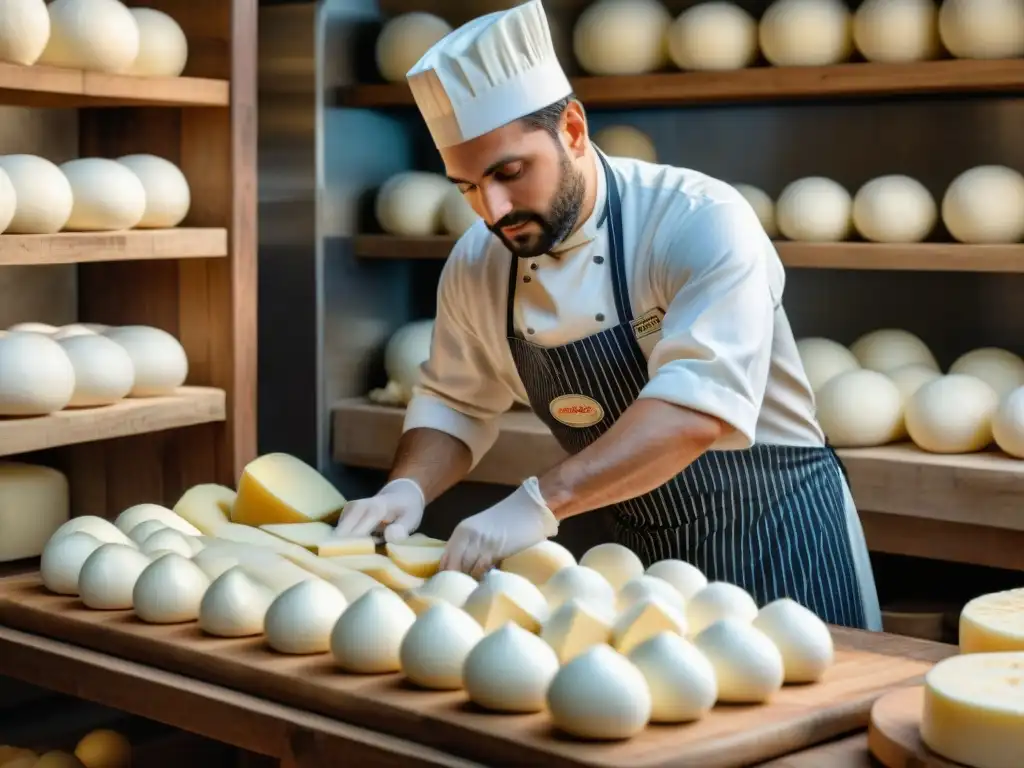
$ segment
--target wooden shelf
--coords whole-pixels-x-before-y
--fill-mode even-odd
[[[819,243],[776,241],[775,245],[786,267],[827,269],[990,272],[1024,273],[1024,244],[998,245],[967,245],[956,243],[881,244],[858,242]],[[443,236],[408,238],[374,234],[355,236],[353,248],[356,256],[371,259],[446,259],[455,243],[455,238]]]
[[[1024,462],[994,451],[963,455],[938,455],[924,452],[909,444],[895,444],[875,448],[839,450],[859,509],[889,515],[923,518],[938,522],[977,525],[1024,532],[1024,516],[1020,512],[1020,500],[1024,495]],[[500,417],[500,433],[496,444],[467,478],[479,482],[516,485],[528,476],[542,473],[566,456],[545,425],[529,411],[512,411]],[[404,409],[379,406],[360,398],[336,402],[333,411],[333,460],[348,465],[380,469],[389,469],[404,421]]]
[[[181,387],[174,396],[130,399],[105,407],[64,410],[44,417],[0,418],[0,457],[58,447],[114,438],[147,434],[175,428],[224,421],[226,416],[226,399],[224,390],[202,387]]]
[[[671,72],[632,76],[574,78],[572,82],[576,95],[587,107],[643,107],[730,102],[776,101],[793,99],[897,96],[946,93],[1015,92],[1024,89],[1024,59],[1004,60],[947,60],[901,64],[852,63],[823,67],[756,67],[730,72]],[[338,90],[338,106],[369,108],[412,106],[414,102],[407,84],[365,84]]]
[[[224,257],[228,255],[228,234],[225,228],[177,228],[158,230],[136,230],[112,232],[64,232],[51,235],[0,235],[0,266],[60,264],[95,262]]]
[[[144,77],[109,74],[44,66],[22,66],[0,62],[0,104],[30,107],[62,108],[94,106],[188,106],[227,107],[230,102],[230,86],[228,80],[188,77]]]

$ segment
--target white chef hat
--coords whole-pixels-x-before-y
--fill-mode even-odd
[[[530,0],[511,9],[481,16],[452,31],[428,50],[406,75],[415,100],[438,149],[468,141],[534,112],[570,95],[572,88],[556,57],[542,0]]]

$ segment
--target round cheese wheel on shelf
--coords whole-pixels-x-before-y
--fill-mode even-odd
[[[155,560],[142,571],[134,585],[132,596],[132,602],[135,613],[143,622],[157,624],[170,624],[190,622],[198,619],[202,599],[211,582],[204,572],[194,563],[186,557],[172,552]]]
[[[71,214],[63,229],[70,231],[108,231],[130,229],[140,222],[146,210],[146,195],[144,186],[138,176],[128,168],[113,160],[102,158],[82,158],[64,163],[59,167],[71,184],[74,201]]]
[[[652,163],[657,162],[657,150],[655,144],[647,134],[632,126],[626,125],[612,125],[599,130],[594,133],[592,138],[594,143],[607,154],[611,156],[629,157]]]
[[[327,653],[330,649],[331,633],[338,619],[349,605],[344,595],[334,586],[320,579],[308,579],[288,588],[275,598],[266,613],[264,630],[268,645],[279,653],[294,654]]]
[[[233,566],[211,581],[201,600],[198,619],[199,626],[205,633],[218,637],[247,637],[263,634],[265,615],[275,595],[268,588],[248,576],[241,566]]]
[[[921,61],[937,58],[941,51],[937,24],[938,10],[934,0],[864,0],[857,9],[853,18],[853,37],[855,46],[867,61],[894,63]]]
[[[918,181],[906,175],[888,175],[873,179],[861,187],[854,196],[852,212],[854,227],[867,240],[880,243],[910,243],[922,241],[932,232],[938,219],[938,207],[931,193]]]
[[[117,162],[129,169],[139,178],[145,193],[145,207],[142,217],[134,226],[138,228],[169,228],[178,226],[185,218],[191,205],[190,187],[186,178],[177,165],[161,157],[150,154],[137,154],[118,157]]]
[[[942,43],[954,57],[964,59],[996,59],[1015,58],[1024,55],[1024,2],[1020,0],[942,0],[938,16],[938,30]]]
[[[617,543],[603,543],[590,548],[580,559],[579,564],[595,570],[606,579],[616,592],[620,589],[631,579],[643,574],[645,569],[643,563],[637,555],[629,549]]]
[[[780,651],[768,636],[749,622],[733,618],[723,618],[711,624],[694,638],[693,642],[697,649],[708,659],[714,669],[718,688],[718,701],[723,703],[746,704],[759,704],[765,702],[783,686],[785,674],[784,661]]]
[[[334,626],[330,638],[330,650],[338,666],[348,671],[366,674],[379,674],[399,671],[401,667],[399,652],[405,635],[416,620],[416,615],[395,592],[384,589],[371,589],[347,608]]]
[[[712,581],[706,587],[695,594],[685,607],[689,634],[696,635],[718,620],[728,618],[750,623],[756,616],[758,611],[757,605],[752,596],[742,588],[730,583],[719,581]]]
[[[707,578],[698,568],[687,562],[676,559],[665,559],[654,563],[647,569],[646,575],[666,581],[672,586],[688,601],[708,584]]]
[[[451,187],[451,182],[439,174],[419,171],[409,171],[393,175],[382,184],[375,197],[375,216],[382,229],[392,235],[408,237],[423,237],[437,234],[443,230],[442,211],[443,202]]]
[[[977,452],[985,449],[993,441],[992,422],[999,405],[998,395],[993,388],[977,377],[961,374],[951,374],[939,378],[920,387],[906,404],[904,416],[907,430],[912,441],[921,449],[932,453],[949,454]]]
[[[960,242],[972,244],[1002,244],[1019,242],[1024,236],[1024,175],[1013,169],[999,165],[976,166],[963,172],[953,180],[945,192],[941,204],[942,220],[952,236]]]
[[[51,29],[50,37],[38,63],[52,66],[115,73],[127,72],[139,54],[140,38],[139,27],[134,17],[125,5],[117,0],[54,0],[49,6]]]
[[[92,407],[106,405],[120,401],[131,391],[135,375],[132,360],[124,348],[112,340],[101,335],[91,334],[67,337],[58,342],[73,366],[75,379],[74,391],[67,407]]]
[[[147,397],[169,395],[185,383],[188,372],[188,361],[184,348],[174,336],[161,329],[147,326],[119,326],[105,331],[103,335],[125,348],[132,360],[134,371],[134,379],[130,397]]]
[[[138,55],[127,70],[128,74],[143,76],[177,77],[184,71],[188,57],[188,42],[181,27],[174,18],[163,12],[152,8],[131,8],[130,11],[138,25],[139,33],[139,48]]]
[[[736,183],[734,187],[752,207],[766,233],[770,237],[775,237],[779,234],[776,221],[775,204],[769,195],[760,188],[748,184]]]
[[[839,375],[860,368],[860,364],[855,356],[847,347],[830,339],[819,337],[810,337],[797,340],[797,348],[812,391],[816,393],[829,381]]]
[[[544,710],[546,693],[559,668],[559,661],[555,652],[545,641],[514,623],[510,622],[478,641],[466,657],[463,667],[463,685],[471,702],[487,710],[508,713],[534,713]]]
[[[805,177],[792,182],[784,188],[777,201],[775,210],[778,229],[783,236],[793,241],[827,242],[841,241],[847,238],[852,228],[852,199],[848,191],[838,183],[826,177]]]
[[[924,365],[936,371],[940,370],[937,360],[927,345],[917,336],[905,330],[900,329],[884,328],[869,332],[861,336],[849,348],[864,369],[884,372],[907,365],[914,364]]]
[[[45,0],[6,0],[0,19],[0,61],[26,66],[30,66],[36,63],[46,46],[50,36],[50,19]]]
[[[761,631],[773,642],[780,652],[783,662],[785,683],[810,683],[819,681],[834,660],[834,644],[829,628],[816,614],[790,598],[781,598],[762,607],[752,625]]]
[[[1000,449],[1011,456],[1024,459],[1024,386],[1013,391],[1003,399],[992,421],[993,438]]]
[[[78,589],[82,601],[88,608],[100,610],[122,610],[132,608],[132,596],[135,583],[143,571],[151,563],[151,559],[145,554],[133,547],[121,544],[105,544],[93,552],[83,563],[79,576]]]
[[[742,69],[752,64],[758,56],[758,25],[754,18],[742,8],[734,3],[721,0],[713,0],[690,7],[681,13],[667,30],[669,54],[676,66],[684,70],[724,71]]]
[[[389,380],[401,389],[405,398],[411,397],[413,387],[418,383],[421,365],[429,359],[434,320],[428,319],[405,324],[393,333],[386,344],[384,355],[384,367]]]
[[[14,215],[5,230],[4,234],[52,234],[60,231],[69,219],[73,206],[73,193],[69,180],[57,165],[41,157],[25,154],[0,155],[0,168],[6,173],[14,188],[16,202]]]
[[[79,575],[83,564],[94,551],[105,543],[85,531],[78,531],[59,537],[51,537],[43,549],[40,564],[40,572],[44,586],[53,593],[65,595],[77,595]]]
[[[979,378],[993,388],[1001,399],[1019,387],[1024,386],[1024,359],[1014,353],[1004,349],[988,347],[971,350],[957,358],[949,369],[949,374],[963,374]]]
[[[424,688],[438,690],[455,690],[463,687],[463,668],[465,660],[477,643],[485,636],[479,623],[462,610],[446,602],[441,602],[431,607],[416,619],[403,638],[399,651],[401,670],[412,683]]]
[[[768,8],[760,20],[759,29],[759,43],[765,58],[774,66],[823,66],[840,63],[848,59],[853,49],[850,11],[841,0],[775,0]]]
[[[130,741],[120,733],[110,729],[96,729],[82,737],[75,749],[75,756],[88,768],[131,768],[132,751]]]
[[[474,210],[461,191],[457,186],[453,185],[446,192],[442,199],[441,206],[442,227],[447,233],[460,238],[473,224],[482,219]]]
[[[375,45],[375,54],[377,69],[386,81],[394,83],[405,83],[407,73],[432,46],[453,30],[451,25],[443,19],[433,14],[422,12],[412,12],[397,16],[384,23]]]
[[[0,416],[39,416],[53,413],[66,407],[73,397],[75,386],[75,372],[72,362],[59,343],[44,335],[32,333],[10,333],[0,339]]]
[[[833,378],[816,393],[816,416],[830,443],[836,447],[869,447],[882,445],[898,439],[902,436],[903,412],[903,398],[896,384],[885,374],[873,370],[859,369],[841,374]]]
[[[594,75],[631,75],[647,73],[663,68],[669,61],[667,39],[667,32],[672,22],[671,13],[657,0],[597,0],[586,7],[577,20],[573,30],[573,52],[578,63],[587,72]]]
[[[672,632],[661,632],[635,647],[627,657],[643,674],[651,693],[652,707],[650,721],[657,723],[678,723],[699,720],[711,710],[717,699],[717,683],[714,669],[706,657],[688,640]]]

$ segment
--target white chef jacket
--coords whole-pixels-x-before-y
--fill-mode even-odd
[[[715,416],[736,429],[712,447],[719,450],[748,448],[755,442],[802,446],[824,446],[824,435],[815,418],[813,396],[781,301],[785,269],[750,205],[732,186],[696,171],[613,156],[609,159],[621,196],[625,271],[634,319],[653,311],[662,328],[638,341],[648,362],[649,381],[638,397],[655,398]],[[619,324],[613,296],[608,225],[599,226],[608,188],[597,160],[598,197],[590,218],[554,252],[525,260],[514,256],[479,220],[457,241],[441,275],[430,355],[406,413],[404,431],[427,426],[454,436],[470,447],[474,466],[494,444],[498,430],[496,417],[527,398],[505,337],[510,258],[519,261],[513,320],[516,334],[543,347],[561,346]]]

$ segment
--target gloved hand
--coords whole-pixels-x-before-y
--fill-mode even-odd
[[[396,542],[408,537],[421,523],[426,503],[422,489],[415,481],[407,478],[398,478],[386,484],[375,496],[348,502],[342,510],[335,532],[336,536],[368,536],[383,528],[385,541]]]
[[[457,526],[449,539],[440,564],[440,570],[461,570],[479,579],[488,570],[505,558],[555,535],[558,530],[558,522],[541,495],[537,478],[529,478],[511,495],[489,509],[465,519]]]

